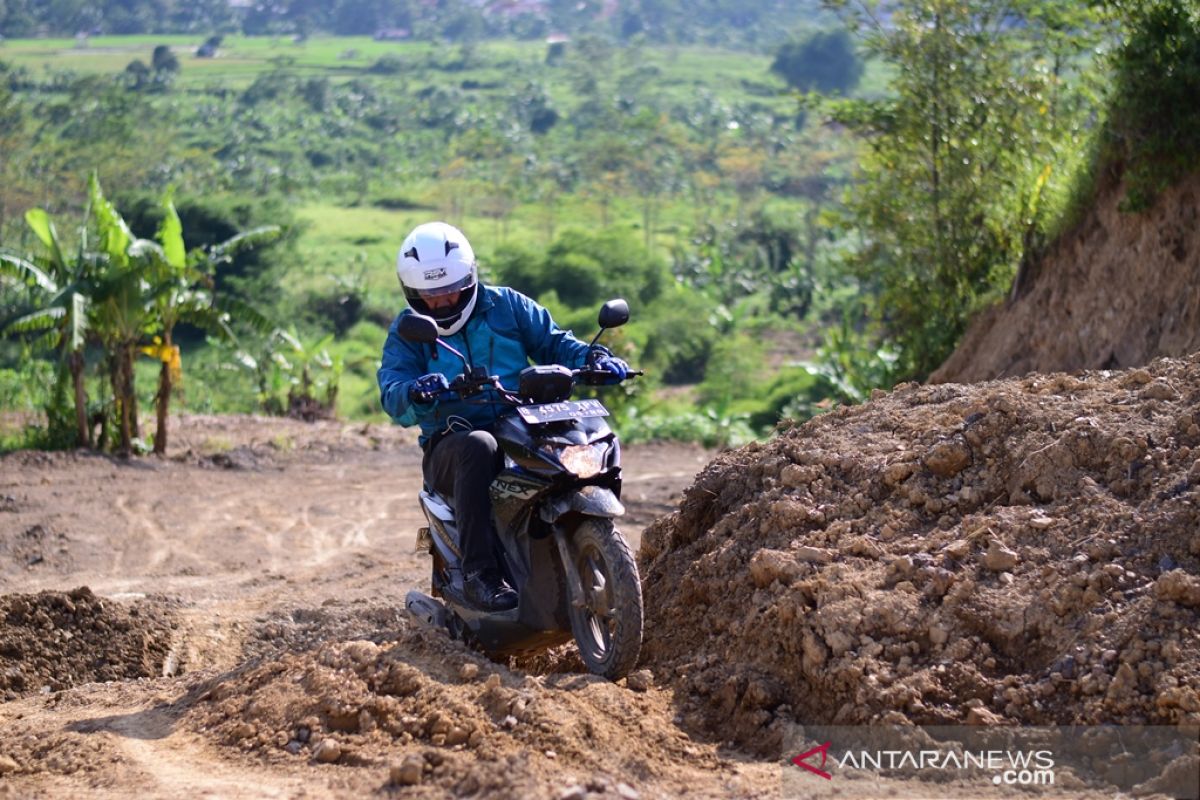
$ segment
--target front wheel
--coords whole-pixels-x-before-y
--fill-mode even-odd
[[[623,536],[609,519],[585,519],[570,537],[570,550],[583,591],[582,605],[572,602],[569,612],[572,629],[582,659],[591,672],[615,681],[626,675],[636,666],[641,647],[643,630],[643,609],[639,575],[635,561]]]

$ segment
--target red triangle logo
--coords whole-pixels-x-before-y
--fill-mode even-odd
[[[806,762],[807,759],[820,752],[821,760],[820,767],[823,768],[826,763],[831,742],[828,741],[822,744],[796,756],[791,761],[795,765],[811,772],[827,780],[833,779],[831,774]]]

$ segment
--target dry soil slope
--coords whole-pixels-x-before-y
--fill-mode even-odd
[[[643,654],[659,679],[674,683],[686,728],[776,754],[788,722],[854,724],[892,720],[931,724],[1200,723],[1200,355],[1186,360],[1159,360],[1133,371],[1041,375],[970,385],[902,386],[859,407],[840,409],[782,433],[773,441],[722,454],[699,475],[677,512],[646,529],[640,555],[649,634]]]
[[[1118,211],[1121,187],[1108,187],[1082,222],[1053,245],[1042,260],[1020,277],[1013,300],[985,311],[973,323],[956,351],[932,377],[932,382],[970,382],[1031,373],[1140,366],[1155,358],[1185,356],[1200,349],[1200,228],[1197,200],[1200,189],[1199,172],[1163,194],[1154,207],[1139,215]]]

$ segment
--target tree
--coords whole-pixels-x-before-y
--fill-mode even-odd
[[[97,177],[94,172],[89,180],[89,199],[99,239],[98,248],[102,259],[95,278],[93,299],[94,323],[97,335],[106,350],[119,434],[119,452],[124,456],[130,455],[134,438],[138,437],[137,407],[134,383],[134,362],[140,340],[151,333],[153,324],[150,289],[145,272],[145,261],[138,257],[149,243],[135,239],[125,221],[103,194]]]
[[[1092,30],[1092,17],[1066,0],[1009,2],[1005,0],[903,0],[887,4],[891,13],[885,25],[874,2],[850,3],[832,2],[865,37],[867,51],[895,66],[888,99],[841,102],[832,104],[834,118],[856,131],[867,144],[850,204],[849,225],[860,233],[862,244],[850,261],[852,272],[874,292],[875,313],[900,355],[897,378],[922,378],[949,354],[982,298],[1010,282],[1027,240],[1027,229],[1042,223],[1037,201],[1064,147],[1079,146],[1073,136],[1081,129],[1067,86],[1053,68],[1064,52],[1084,47]]]
[[[235,252],[277,239],[281,231],[277,226],[265,226],[236,236],[214,247],[186,252],[182,224],[172,198],[170,190],[162,200],[163,218],[156,234],[156,244],[141,240],[135,251],[144,264],[144,271],[150,286],[149,297],[157,331],[153,344],[141,348],[141,352],[160,362],[159,384],[155,400],[156,414],[155,455],[165,455],[168,441],[168,420],[171,394],[181,375],[182,366],[179,348],[173,341],[174,328],[181,322],[191,323],[229,340],[234,338],[230,325],[234,314],[263,332],[271,329],[270,323],[256,310],[231,298],[219,304],[212,294],[213,278],[218,263],[231,258]]]
[[[29,287],[33,309],[10,322],[5,329],[5,333],[41,333],[59,356],[61,382],[68,374],[72,383],[75,418],[74,438],[77,445],[93,446],[87,412],[87,398],[84,383],[84,350],[89,329],[90,267],[95,259],[85,251],[86,237],[82,238],[79,251],[73,259],[67,256],[49,215],[43,209],[32,209],[25,214],[29,226],[46,249],[46,255],[29,260],[0,253],[0,274],[26,283]],[[51,427],[58,423],[51,411]]]
[[[158,45],[153,50],[151,62],[154,83],[161,89],[166,89],[174,81],[180,70],[180,64],[176,56],[167,45]]]
[[[1120,48],[1114,54],[1114,88],[1106,121],[1103,160],[1123,173],[1127,192],[1122,204],[1128,211],[1149,208],[1159,192],[1194,171],[1200,149],[1200,112],[1195,99],[1200,95],[1200,10],[1195,2],[1186,3],[1175,0],[1110,0],[1128,31]]]
[[[849,32],[845,28],[829,31],[818,31],[801,40],[787,42],[777,50],[770,70],[781,77],[793,88],[802,92],[815,91],[828,94],[833,93],[848,94],[858,85],[864,70],[864,66],[856,51]]]

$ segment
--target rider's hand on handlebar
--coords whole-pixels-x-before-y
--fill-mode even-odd
[[[410,385],[408,392],[408,398],[410,402],[418,404],[428,404],[433,402],[439,393],[448,389],[449,385],[444,375],[437,373],[430,373],[419,378]]]
[[[629,365],[622,359],[606,354],[600,354],[591,364],[592,369],[603,372],[607,374],[602,382],[608,384],[617,384],[626,379],[630,371]]]

